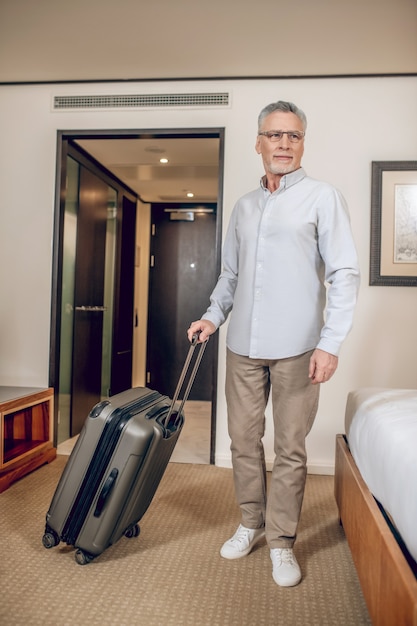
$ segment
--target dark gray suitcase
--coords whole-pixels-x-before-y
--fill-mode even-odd
[[[75,559],[79,564],[85,565],[124,535],[129,538],[139,535],[139,522],[150,504],[174,449],[184,422],[183,406],[188,396],[206,345],[194,337],[183,368],[173,400],[147,388],[134,388],[116,395],[96,405],[89,414],[60,479],[47,514],[43,544],[47,549],[57,545],[62,541],[76,548]],[[176,403],[188,374],[188,381],[180,406],[176,409]],[[200,349],[193,363],[193,353],[198,344]]]

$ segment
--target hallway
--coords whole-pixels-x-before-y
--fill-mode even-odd
[[[179,438],[175,449],[171,458],[171,462],[181,463],[202,464],[209,464],[210,460],[210,436],[211,402],[193,401],[187,401],[185,404],[185,420],[183,429]],[[74,447],[77,437],[74,437],[58,445],[57,453],[60,455],[69,455]]]

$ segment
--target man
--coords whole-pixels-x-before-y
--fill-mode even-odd
[[[281,586],[293,586],[301,582],[301,572],[293,551],[304,493],[307,470],[305,440],[316,416],[320,385],[332,377],[337,367],[340,347],[351,327],[359,282],[359,269],[346,203],[338,191],[328,184],[309,178],[301,166],[307,117],[294,103],[279,101],[264,108],[259,115],[256,151],[261,155],[265,172],[259,188],[243,196],[237,203],[232,213],[223,251],[223,270],[211,297],[211,304],[201,320],[193,322],[188,330],[189,337],[199,331],[202,342],[221,325],[232,311],[227,334],[226,395],[236,497],[241,511],[241,523],[236,532],[221,548],[221,556],[229,560],[246,556],[265,535],[270,551],[274,581]],[[262,441],[265,424],[264,412],[270,393],[272,398],[275,456],[267,499],[265,462]]]

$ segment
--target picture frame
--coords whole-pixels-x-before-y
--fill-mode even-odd
[[[417,161],[372,161],[371,215],[370,262],[370,274],[369,285],[374,286],[417,286]]]

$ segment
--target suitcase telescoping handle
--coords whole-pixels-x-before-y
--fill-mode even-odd
[[[188,379],[188,382],[180,404],[174,426],[176,426],[180,418],[181,412],[188,397],[197,372],[208,341],[208,339],[200,343],[198,342],[199,332],[193,335],[190,347],[183,367],[179,379],[178,383],[173,396],[170,408],[164,421],[164,427],[167,428],[172,414],[174,412],[175,406],[187,375],[194,352],[198,344],[200,347],[194,365]]]

